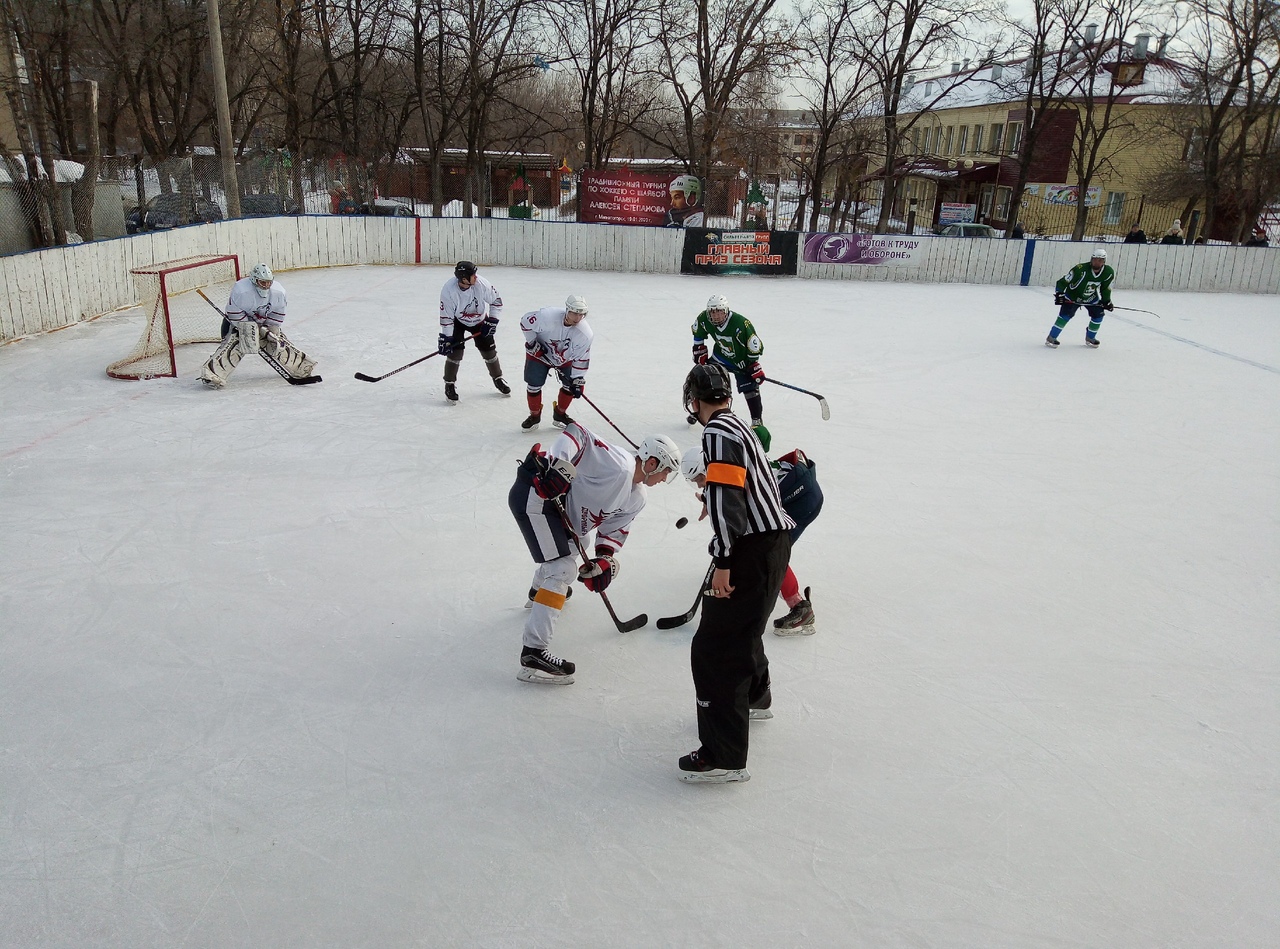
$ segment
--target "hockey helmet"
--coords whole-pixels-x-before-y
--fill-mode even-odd
[[[694,400],[718,403],[729,401],[731,397],[731,382],[728,372],[719,363],[709,362],[692,367],[686,378],[683,391],[683,401],[686,412],[691,415],[695,414],[692,405]]]
[[[646,436],[642,441],[638,449],[638,455],[642,463],[651,458],[658,460],[658,467],[654,473],[661,471],[667,471],[664,482],[670,482],[681,469],[681,452],[669,436],[659,434]]]
[[[1103,247],[1099,246],[1094,249],[1091,256],[1091,259],[1096,260],[1101,260],[1106,261],[1107,257],[1107,250]]]
[[[566,299],[565,308],[567,312],[581,313],[585,317],[588,311],[588,307],[587,302],[584,297],[578,294],[572,294]]]
[[[274,277],[271,269],[266,263],[259,263],[254,266],[250,272],[250,276],[252,279],[259,296],[265,298],[269,293]]]
[[[687,205],[692,206],[698,204],[701,196],[701,182],[696,176],[685,174],[678,176],[671,181],[669,187],[669,192],[674,193],[678,191],[683,193]]]
[[[696,478],[705,475],[706,470],[704,457],[702,449],[692,450],[683,456],[681,470],[685,478],[692,483],[696,483]]]
[[[476,265],[472,262],[468,260],[459,260],[456,264],[454,270],[455,277],[461,279],[470,278],[476,275],[477,269]]]

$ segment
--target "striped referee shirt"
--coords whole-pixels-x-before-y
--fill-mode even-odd
[[[702,444],[706,465],[706,484],[704,496],[714,533],[709,550],[717,568],[728,569],[735,540],[751,534],[790,529],[796,525],[784,510],[775,477],[761,445],[751,428],[739,417],[726,409],[713,415],[704,429]]]

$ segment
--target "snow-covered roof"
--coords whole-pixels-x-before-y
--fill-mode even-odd
[[[55,159],[54,164],[55,182],[66,184],[77,182],[83,175],[86,167],[82,164],[74,161],[62,159]],[[0,183],[14,183],[6,164],[0,163]],[[43,163],[38,163],[38,177],[42,179],[47,177]],[[27,180],[24,167],[24,174],[17,180],[22,181]],[[23,165],[22,161],[18,161],[19,166]]]

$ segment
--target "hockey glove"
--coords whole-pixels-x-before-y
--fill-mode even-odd
[[[751,377],[756,383],[764,382],[766,377],[763,369],[758,362],[753,362],[746,368]]]
[[[583,564],[579,569],[579,579],[591,592],[603,592],[609,585],[618,572],[618,563],[611,555],[605,554]]]
[[[1057,306],[1061,306],[1066,304],[1069,302],[1065,294],[1056,291],[1054,298],[1054,304]]]
[[[1114,310],[1114,305],[1110,300],[1103,305],[1104,310],[1109,312]]]
[[[585,386],[585,377],[571,377],[564,381],[563,388],[575,399],[582,397]]]
[[[481,326],[479,337],[483,339],[491,339],[495,336],[498,325],[498,319],[492,316],[486,316]]]
[[[531,449],[526,459],[530,467],[532,484],[537,494],[544,499],[558,498],[568,493],[577,471],[572,463],[566,459],[547,456],[541,449],[540,444],[535,444]]]
[[[693,358],[695,363],[700,365],[706,363],[708,359],[708,350],[706,346],[703,342],[699,341],[694,343],[693,348]]]
[[[452,338],[451,334],[441,333],[438,338],[438,353],[441,355],[448,355],[452,352],[453,348]]]
[[[540,343],[534,342],[525,344],[526,354],[527,358],[540,362],[545,362],[544,351]]]

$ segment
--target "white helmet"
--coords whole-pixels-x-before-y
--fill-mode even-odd
[[[706,311],[719,310],[723,310],[727,314],[731,311],[729,302],[725,296],[718,294],[714,294],[708,300],[706,306]]]
[[[698,476],[705,475],[706,467],[703,453],[700,449],[685,454],[682,460],[681,467],[682,473],[687,480],[693,483]]]
[[[669,183],[669,192],[673,193],[678,191],[683,192],[687,205],[696,205],[701,195],[701,182],[695,175],[684,174],[676,177]]]
[[[271,268],[266,263],[259,263],[252,268],[250,275],[259,296],[264,298],[269,295],[270,285],[274,278]],[[261,282],[267,282],[267,287],[261,286]]]
[[[657,459],[659,466],[657,470],[666,470],[669,474],[664,478],[664,482],[670,482],[681,469],[681,452],[672,440],[667,435],[651,435],[645,437],[640,444],[637,452],[642,464],[650,458]]]
[[[587,302],[583,296],[576,294],[571,294],[566,300],[565,304],[566,312],[572,312],[581,313],[585,316],[588,311],[588,307]]]
[[[1099,246],[1094,248],[1090,259],[1101,259],[1105,261],[1107,258],[1107,250],[1103,247]]]

